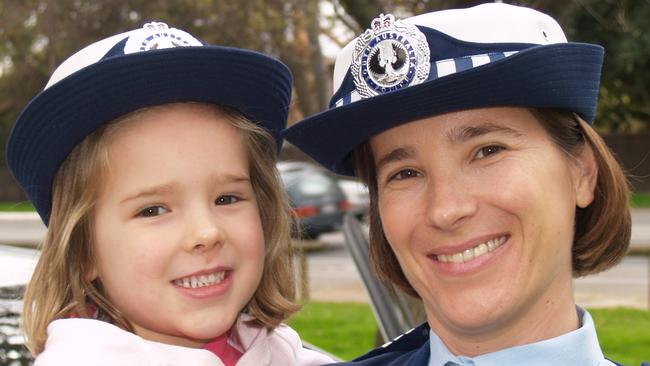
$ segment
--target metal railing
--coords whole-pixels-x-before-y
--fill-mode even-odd
[[[369,244],[361,222],[359,218],[363,212],[358,211],[349,213],[344,217],[343,228],[347,246],[355,263],[371,301],[371,307],[376,318],[383,340],[387,342],[393,339],[424,321],[424,316],[420,301],[411,298],[400,291],[395,289],[391,284],[381,280],[371,270],[369,262]]]

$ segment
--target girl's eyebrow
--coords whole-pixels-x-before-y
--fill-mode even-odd
[[[158,196],[171,193],[172,192],[179,189],[181,183],[171,182],[146,188],[134,194],[127,197],[120,201],[121,203],[149,196]],[[250,178],[246,175],[236,174],[225,174],[214,177],[213,181],[217,184],[240,183],[250,182]]]
[[[468,125],[455,127],[450,129],[445,133],[448,140],[453,143],[459,143],[474,138],[491,133],[498,132],[504,133],[516,137],[520,137],[523,135],[518,131],[509,127],[508,127],[487,122],[479,125]]]
[[[169,183],[167,184],[163,184],[150,187],[144,189],[134,194],[127,197],[119,202],[122,203],[141,198],[149,196],[153,196],[167,194],[174,191],[178,188],[178,183]]]

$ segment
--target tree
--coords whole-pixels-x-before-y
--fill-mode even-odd
[[[175,1],[159,0],[136,2],[121,0],[91,1],[65,0],[56,1],[40,0],[0,0],[0,91],[0,142],[4,147],[12,125],[27,102],[42,89],[54,69],[72,53],[93,42],[111,35],[140,27],[147,21],[163,21],[170,25],[187,31],[207,43],[252,49],[277,57],[289,65],[293,71],[296,103],[292,109],[292,118],[296,119],[323,110],[328,100],[328,79],[318,40],[320,32],[318,0],[293,0],[289,1],[271,0],[179,0]],[[4,163],[4,148],[0,156]]]
[[[136,28],[150,20],[164,21],[171,25],[188,31],[208,43],[254,49],[278,57],[293,70],[295,91],[290,120],[296,120],[325,109],[329,95],[329,73],[317,39],[323,34],[333,35],[333,29],[323,29],[320,5],[328,2],[336,9],[337,27],[347,27],[354,36],[367,28],[373,18],[382,12],[404,17],[435,10],[476,5],[485,1],[455,0],[248,0],[155,0],[143,2],[120,0],[92,1],[64,0],[59,1],[37,0],[0,0],[0,115],[0,142],[4,146],[11,127],[23,106],[41,89],[56,66],[81,47],[112,34]],[[571,40],[604,44],[607,50],[603,74],[598,125],[603,129],[616,132],[649,130],[650,126],[650,73],[646,72],[650,58],[650,22],[645,21],[650,15],[650,0],[572,0],[561,2],[554,0],[523,0],[506,2],[533,7],[553,15],[562,25]],[[4,148],[0,156],[4,163]],[[343,44],[350,39],[339,39]]]
[[[602,79],[599,110],[599,121],[602,128],[617,132],[636,132],[650,129],[650,75],[648,71],[650,64],[650,0],[595,1],[579,0],[572,15],[564,19],[569,31],[569,37],[581,41],[600,44],[605,47],[606,53]]]

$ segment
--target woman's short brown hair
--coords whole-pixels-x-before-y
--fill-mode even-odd
[[[602,139],[588,123],[572,112],[554,109],[531,108],[530,111],[541,124],[559,148],[569,157],[575,156],[586,146],[592,148],[597,165],[598,173],[593,202],[586,208],[576,208],[575,229],[573,247],[573,273],[576,277],[600,272],[611,267],[620,261],[626,253],[629,244],[631,229],[631,222],[629,206],[629,185],[621,167]],[[370,246],[370,260],[375,271],[382,279],[389,280],[408,294],[419,297],[406,278],[384,234],[378,207],[378,196],[377,179],[373,155],[370,145],[367,141],[352,152],[352,158],[354,163],[356,175],[368,186],[370,198],[369,214],[370,230],[369,234]]]
[[[92,302],[100,319],[108,321],[126,330],[133,331],[131,324],[111,303],[98,280],[91,281],[88,276],[93,264],[93,209],[109,165],[108,155],[110,134],[122,124],[150,110],[173,107],[176,103],[146,108],[128,114],[93,132],[74,148],[56,173],[53,185],[52,208],[47,234],[42,245],[42,252],[31,280],[26,289],[23,308],[23,327],[26,335],[28,347],[34,356],[42,352],[47,336],[47,326],[53,320],[71,316],[90,317],[87,304]],[[238,112],[229,108],[199,103],[184,103],[226,117],[245,138],[250,167],[250,176],[260,215],[265,243],[264,272],[260,283],[244,311],[254,316],[257,324],[269,328],[276,326],[299,308],[295,302],[295,287],[290,232],[290,207],[275,166],[276,159],[275,140],[268,131],[250,121]]]

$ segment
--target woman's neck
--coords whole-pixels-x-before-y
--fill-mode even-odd
[[[428,316],[429,322],[432,329],[443,341],[452,354],[473,357],[521,345],[529,344],[563,335],[579,328],[580,324],[573,295],[573,288],[570,280],[568,284],[563,290],[563,296],[557,296],[559,292],[551,291],[555,296],[542,296],[530,306],[518,313],[509,314],[507,319],[499,319],[497,323],[487,325],[479,329],[452,329],[448,326],[444,326],[433,317]]]

